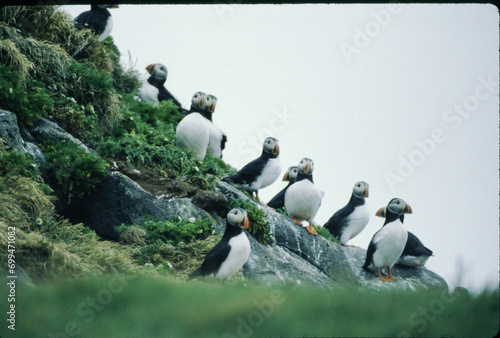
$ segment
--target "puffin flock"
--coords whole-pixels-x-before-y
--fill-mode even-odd
[[[313,221],[321,205],[324,192],[315,186],[313,178],[314,164],[313,159],[303,158],[298,165],[289,167],[281,180],[288,181],[288,185],[269,201],[266,205],[261,202],[258,192],[274,183],[281,174],[280,151],[279,141],[273,137],[267,137],[264,141],[261,155],[241,168],[236,174],[223,178],[222,181],[250,193],[252,199],[272,209],[284,208],[287,214],[298,226],[303,227],[304,220],[308,224],[305,228],[310,235],[316,236],[317,232],[313,227]],[[184,117],[179,123],[176,129],[176,144],[179,148],[192,152],[202,161],[206,155],[221,158],[228,136],[213,123],[212,117],[217,101],[216,96],[199,91],[192,96],[190,110],[183,109],[180,103],[164,86],[167,78],[167,69],[163,64],[155,63],[147,66],[146,70],[150,76],[141,88],[139,96],[142,101],[157,105],[161,101],[172,100],[179,108]],[[377,272],[381,280],[385,282],[398,279],[391,275],[391,268],[396,264],[412,267],[423,266],[433,253],[413,234],[403,227],[404,215],[413,213],[410,205],[400,198],[394,198],[384,207],[379,209],[375,215],[385,219],[381,229],[374,234],[369,244],[363,269]],[[247,211],[241,208],[233,208],[226,216],[226,229],[220,242],[214,246],[206,256],[201,266],[189,275],[190,279],[201,276],[212,276],[223,281],[228,279],[242,268],[248,259],[251,252],[250,242],[243,230],[249,227]],[[365,202],[369,195],[369,183],[360,180],[354,186],[347,205],[335,212],[323,226],[344,246],[365,228],[370,218],[370,213]],[[104,40],[111,32],[113,25],[111,15],[108,9],[119,7],[110,5],[91,5],[91,10],[80,14],[75,20],[75,26],[79,29],[90,29],[97,35],[99,40]],[[386,277],[381,273],[381,269],[387,269]]]

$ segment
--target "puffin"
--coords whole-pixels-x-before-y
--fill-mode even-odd
[[[92,30],[95,34],[99,36],[98,40],[101,41],[108,37],[113,27],[113,21],[110,13],[107,8],[118,8],[118,5],[99,5],[91,4],[91,11],[86,11],[78,15],[75,20],[75,27],[80,30],[87,28]]]
[[[365,202],[365,198],[369,197],[369,184],[363,181],[359,181],[354,185],[350,199],[345,206],[333,214],[333,215],[323,227],[327,229],[333,236],[338,238],[342,245],[345,246],[348,241],[356,236],[365,228],[368,223],[370,216],[368,208]]]
[[[249,240],[243,230],[249,228],[249,221],[246,210],[241,208],[234,208],[228,212],[226,219],[227,223],[225,232],[221,240],[210,250],[201,266],[189,275],[190,278],[201,276],[213,276],[222,281],[229,279],[234,274],[245,264],[248,259],[251,252],[251,248]]]
[[[207,150],[207,154],[214,157],[222,158],[222,151],[224,150],[227,139],[227,135],[219,128],[213,123],[212,118],[212,114],[214,113],[217,99],[214,95],[206,95],[205,113],[205,117],[210,121],[209,126],[209,142]]]
[[[284,207],[284,198],[286,190],[296,181],[298,174],[298,170],[299,170],[297,166],[292,166],[288,168],[283,177],[282,181],[289,181],[288,185],[272,198],[267,204],[267,206],[276,209],[276,210]]]
[[[179,123],[176,128],[176,144],[179,148],[190,151],[193,151],[200,160],[204,160],[209,142],[209,136],[210,130],[209,122],[201,113],[193,112],[184,117]],[[196,92],[192,98],[191,110],[194,107],[203,111],[205,104],[205,93],[201,92]]]
[[[174,104],[181,108],[181,104],[164,86],[168,74],[167,69],[164,64],[158,63],[147,65],[146,69],[150,76],[147,80],[143,85],[140,91],[139,95],[142,101],[152,103],[158,105],[159,102],[167,100],[172,99]]]
[[[310,234],[316,236],[317,234],[316,230],[312,228],[312,222],[318,211],[321,204],[324,193],[314,185],[312,174],[314,170],[314,161],[308,158],[303,158],[298,165],[298,175],[295,183],[286,190],[284,198],[284,203],[288,216],[292,218],[298,226],[302,226],[302,221],[306,221],[310,224],[305,228]]]
[[[277,180],[281,172],[281,165],[279,157],[280,149],[278,140],[273,137],[267,137],[264,141],[261,156],[247,164],[235,174],[222,179],[222,181],[230,184],[237,188],[250,192],[252,200],[255,194],[256,201],[261,202],[258,193],[259,189],[269,186]]]
[[[433,255],[432,251],[423,245],[423,243],[412,233],[408,231],[408,236],[406,244],[403,251],[396,264],[405,266],[409,267],[424,266],[429,257]]]
[[[401,255],[407,242],[408,235],[407,231],[403,226],[404,214],[412,214],[412,208],[403,200],[399,198],[393,198],[386,207],[381,208],[376,212],[376,216],[385,217],[385,221],[383,227],[375,233],[369,244],[363,269],[368,270],[377,271],[381,280],[387,282],[399,279],[391,276],[391,269]],[[380,270],[387,267],[388,275],[383,277]]]

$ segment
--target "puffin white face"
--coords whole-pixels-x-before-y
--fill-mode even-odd
[[[232,208],[227,215],[227,220],[230,225],[244,229],[248,229],[249,227],[249,221],[246,210],[241,208]]]
[[[166,79],[168,74],[166,66],[162,65],[164,64],[151,64],[146,67],[146,69],[150,75],[156,78],[161,79]]]
[[[191,103],[193,105],[191,106],[201,109],[203,109],[205,106],[206,99],[205,101],[206,94],[205,93],[200,91],[201,92],[197,92],[193,95]]]
[[[356,197],[360,198],[369,196],[369,184],[363,181],[360,181],[356,183],[353,188],[353,193]]]
[[[283,177],[283,181],[286,181],[295,182],[297,178],[299,172],[299,168],[296,166],[290,166]]]
[[[263,147],[263,151],[267,153],[274,154],[272,155],[278,156],[280,152],[279,143],[277,139],[272,137],[267,137],[264,142]]]
[[[206,99],[205,110],[210,111],[208,112],[214,113],[216,104],[217,103],[217,99],[214,95],[208,94],[210,95],[206,95]]]
[[[302,158],[298,165],[299,172],[303,173],[304,174],[310,175],[313,173],[314,169],[314,162],[312,159],[306,158]]]
[[[391,200],[387,206],[382,208],[377,211],[376,216],[382,217],[386,217],[388,211],[392,212],[391,213],[399,215],[404,214],[411,214],[412,212],[412,208],[403,200],[399,198],[395,198]]]

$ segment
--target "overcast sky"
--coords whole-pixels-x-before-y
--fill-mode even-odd
[[[326,193],[315,221],[322,225],[349,200],[354,183],[362,179],[370,184],[370,196],[367,200],[372,216],[365,230],[349,243],[366,248],[372,236],[384,223],[373,214],[395,197],[403,198],[413,209],[413,214],[405,217],[405,227],[419,237],[434,253],[426,266],[445,278],[451,286],[458,284],[476,290],[488,285],[498,286],[499,260],[499,54],[498,11],[493,5],[315,5],[200,5],[146,6],[123,5],[111,11],[114,21],[112,36],[122,55],[122,62],[129,65],[129,53],[138,70],[146,77],[145,67],[151,63],[164,63],[169,71],[166,87],[189,109],[192,94],[201,90],[219,97],[213,121],[229,136],[223,159],[238,169],[260,155],[264,137],[275,136],[280,142],[283,171],[306,156],[315,160],[314,183]],[[278,181],[259,193],[266,202],[286,185]],[[90,6],[62,6],[63,10],[75,17]]]

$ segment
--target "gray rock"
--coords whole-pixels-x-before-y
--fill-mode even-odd
[[[114,173],[97,188],[91,195],[81,199],[74,199],[71,204],[64,210],[64,215],[74,222],[81,222],[95,231],[99,235],[106,238],[118,240],[118,233],[113,229],[122,224],[131,224],[143,221],[146,216],[164,220],[175,217],[188,218],[212,218],[209,214],[197,207],[187,198],[167,200],[160,199],[149,193],[129,178],[119,173]]]
[[[17,117],[14,113],[2,110],[0,110],[0,137],[6,140],[7,144],[10,148],[23,153],[26,153],[34,159],[39,169],[45,160],[41,149],[35,142],[35,141],[26,128],[19,129],[17,122]]]
[[[17,121],[17,117],[14,113],[4,110],[0,110],[0,137],[6,141],[9,148],[14,149],[20,152],[27,152],[24,146],[24,142],[21,136],[18,125]]]
[[[244,266],[243,274],[245,278],[267,284],[273,284],[277,283],[286,284],[298,284],[298,285],[310,283],[318,285],[327,288],[332,288],[336,285],[330,278],[318,269],[297,255],[291,252],[285,248],[276,244],[266,245],[260,243],[248,234],[252,249],[250,257]]]
[[[396,266],[392,269],[392,274],[402,280],[389,283],[381,281],[376,272],[368,272],[362,269],[366,254],[366,250],[361,248],[345,247],[319,236],[312,236],[303,228],[295,224],[290,218],[272,210],[255,201],[250,200],[244,194],[233,187],[223,182],[218,182],[218,189],[229,198],[241,198],[247,201],[251,201],[267,214],[267,220],[270,225],[271,236],[276,242],[274,246],[268,246],[268,250],[259,250],[258,254],[267,256],[259,259],[265,263],[283,254],[277,250],[284,250],[301,258],[303,262],[309,264],[311,269],[330,278],[337,285],[363,285],[375,289],[390,288],[407,289],[430,288],[444,288],[448,286],[441,277],[423,267],[411,268]],[[317,274],[313,279],[322,280]],[[275,271],[276,276],[280,275],[281,271]],[[276,277],[277,281],[281,279]]]
[[[56,143],[63,141],[72,142],[77,144],[89,153],[94,155],[98,155],[96,151],[88,147],[84,144],[78,139],[74,137],[63,129],[56,123],[48,120],[44,118],[40,118],[31,130],[31,135],[35,138],[37,142],[41,143],[46,140],[49,140]]]

